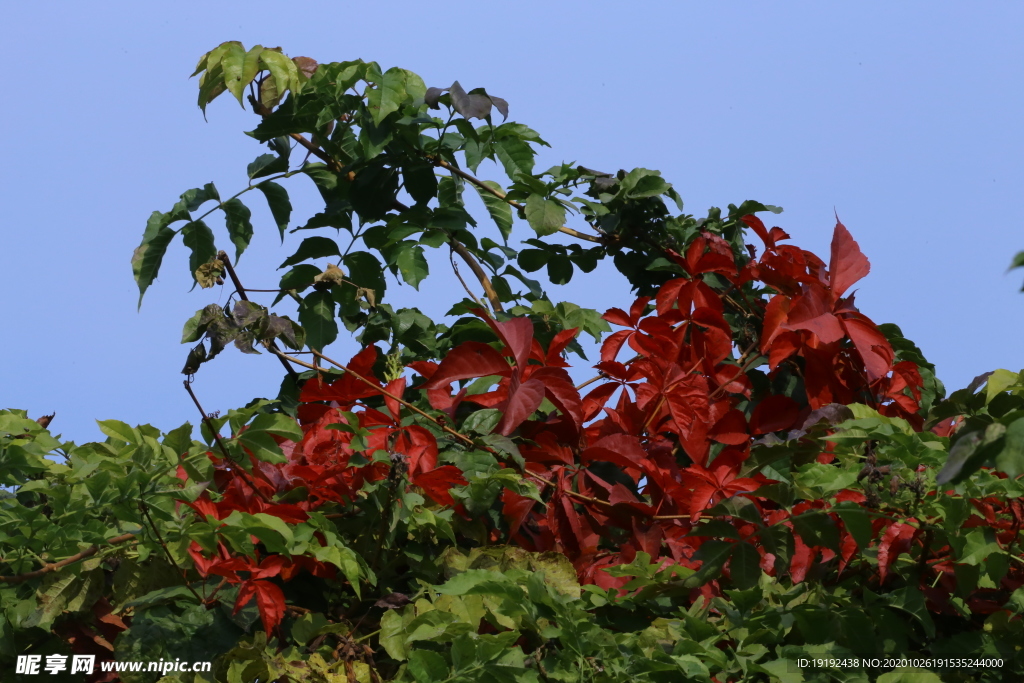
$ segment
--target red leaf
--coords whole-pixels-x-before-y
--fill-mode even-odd
[[[618,384],[611,382],[607,382],[599,385],[585,396],[582,401],[583,421],[586,422],[595,418],[600,411],[604,408],[605,404],[614,392],[619,388]]]
[[[751,434],[765,434],[792,428],[799,417],[800,407],[793,399],[785,396],[777,395],[766,398],[755,407],[750,420]]]
[[[525,369],[528,363],[533,337],[534,330],[532,321],[527,317],[515,317],[503,322],[496,322],[482,309],[469,309],[475,314],[482,318],[492,329],[514,357],[518,368]]]
[[[633,328],[635,324],[626,312],[619,308],[611,308],[602,315],[602,318],[608,322],[620,326]]]
[[[502,513],[509,525],[509,535],[514,537],[536,503],[533,499],[522,496],[509,489],[504,489],[502,496],[503,508]]]
[[[789,570],[793,583],[800,583],[804,581],[807,572],[816,554],[816,550],[806,545],[799,534],[793,534],[794,546],[794,551]]]
[[[411,480],[413,484],[420,487],[433,500],[438,503],[449,507],[454,506],[454,501],[449,491],[452,486],[458,485],[463,486],[468,483],[457,466],[451,465],[445,465],[423,473],[412,476]]]
[[[377,395],[377,391],[349,373],[346,373],[328,385],[319,376],[307,380],[302,389],[299,402],[322,401],[335,401],[343,405],[349,405],[359,399]],[[347,367],[363,377],[379,384],[379,382],[373,374],[372,368],[377,358],[377,349],[373,346],[368,346],[355,355],[349,362]]]
[[[255,587],[255,593],[262,623],[268,636],[274,631],[283,619],[285,610],[285,598],[282,589],[272,582],[261,580],[256,580],[251,582]]]
[[[603,362],[609,362],[614,361],[623,344],[635,333],[633,330],[620,330],[610,335],[604,342],[601,349],[601,357]]]
[[[451,350],[443,360],[431,379],[422,386],[427,389],[446,385],[457,380],[475,378],[491,375],[497,375],[508,376],[513,371],[502,354],[487,344],[474,341],[467,341]]]
[[[538,379],[531,379],[524,383],[518,385],[517,378],[513,376],[513,385],[510,389],[510,395],[504,410],[504,415],[496,430],[500,434],[507,436],[513,432],[519,425],[535,412],[545,395],[545,384]]]
[[[847,334],[853,343],[864,364],[869,379],[873,381],[885,376],[890,371],[894,358],[894,354],[891,346],[886,338],[870,320],[859,316],[855,318],[849,317],[842,319],[841,323]]]
[[[831,245],[831,255],[829,267],[831,290],[834,299],[839,299],[848,288],[868,274],[870,270],[870,263],[861,251],[857,243],[844,225],[840,222],[837,215],[837,221]]]
[[[562,359],[561,355],[566,347],[574,340],[579,328],[573,328],[564,330],[555,335],[548,347],[545,361],[548,366],[559,367],[568,367],[568,364]]]
[[[580,462],[601,461],[614,463],[626,467],[633,467],[644,471],[647,465],[647,455],[636,437],[624,434],[612,434],[601,439],[580,453]]]
[[[794,298],[788,316],[787,322],[780,326],[785,329],[794,330],[806,330],[815,334],[823,343],[827,344],[843,339],[844,332],[837,318],[832,313],[826,292],[819,286],[804,284],[802,288],[802,294]]]
[[[756,216],[751,214],[743,216],[739,219],[744,223],[753,229],[757,235],[761,238],[766,247],[770,249],[775,246],[775,242],[769,234],[767,229],[763,222]]]
[[[909,552],[912,541],[918,529],[910,524],[897,522],[887,528],[878,546],[877,558],[879,570],[880,581],[884,583],[891,566],[900,554]],[[908,518],[908,522],[916,522],[915,518]]]
[[[408,463],[408,469],[410,476],[414,475],[419,472],[425,472],[435,468],[438,455],[438,449],[436,438],[426,429],[417,425],[412,425],[404,428],[400,431],[394,445],[394,451],[405,455]]]
[[[398,398],[402,398],[406,387],[406,380],[403,376],[388,383],[384,390]],[[395,399],[385,396],[384,399],[385,404],[396,423],[401,420],[400,413],[401,404]]]
[[[562,413],[568,417],[577,430],[583,427],[583,414],[581,398],[573,383],[571,378],[564,369],[556,367],[542,367],[533,372],[530,376],[531,380],[535,379],[544,383],[546,396]]]
[[[740,410],[732,409],[717,421],[709,433],[709,438],[721,443],[732,445],[739,445],[747,442],[749,438],[747,430],[747,421],[745,416]]]

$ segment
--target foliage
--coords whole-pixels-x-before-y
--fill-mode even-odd
[[[857,309],[851,289],[870,269],[851,233],[837,220],[827,265],[756,215],[780,209],[748,201],[696,220],[658,172],[643,169],[607,174],[565,164],[535,174],[536,131],[507,119],[508,103],[482,89],[429,88],[412,72],[360,61],[326,64],[226,42],[200,60],[200,107],[228,91],[261,117],[251,136],[269,148],[248,166],[249,185],[226,201],[212,184],[185,192],[170,211],[153,213],[132,262],[141,297],[157,277],[167,245],[180,234],[191,255],[188,266],[201,288],[231,283],[233,304],[205,306],[185,324],[187,391],[195,374],[232,342],[242,352],[275,354],[287,371],[278,397],[203,419],[198,440],[189,424],[170,432],[103,421],[105,443],[61,443],[22,412],[0,413],[0,533],[0,665],[20,654],[86,652],[120,660],[213,660],[212,673],[167,675],[162,681],[664,681],[941,680],[933,673],[855,667],[827,670],[796,666],[805,656],[999,658],[1004,665],[941,669],[942,680],[997,680],[1024,675],[1024,562],[1018,544],[1024,517],[1024,375],[998,370],[947,397],[931,366],[895,325],[877,325]],[[324,208],[291,232],[314,230],[282,264],[280,291],[270,307],[250,301],[234,265],[255,235],[245,193],[260,190],[283,241],[293,217],[285,179],[304,176],[318,187]],[[430,273],[429,250],[446,248],[466,264],[483,293],[453,303],[450,326],[388,303],[389,277],[418,289]],[[543,271],[554,286],[606,260],[627,278],[636,294],[601,313],[551,299],[550,287],[528,276]],[[597,377],[577,385],[566,370],[583,331],[602,341]],[[362,350],[342,364],[323,352],[345,329]],[[205,218],[220,209],[235,256],[219,250]],[[478,225],[463,197],[467,186],[478,192],[489,220]],[[487,159],[505,171],[507,186],[474,176]],[[269,311],[288,297],[297,304],[297,320]],[[508,241],[524,223],[533,234],[518,251]],[[158,674],[122,673],[124,681],[153,681]],[[588,233],[564,225],[577,214]]]

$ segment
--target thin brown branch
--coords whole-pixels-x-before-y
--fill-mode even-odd
[[[525,210],[524,206],[516,201],[507,199],[506,194],[496,189],[489,186],[481,180],[444,160],[438,157],[430,157],[434,164],[445,169],[490,194],[507,203],[514,208],[518,210]],[[598,243],[602,242],[600,238],[584,234],[576,230],[564,226],[557,229],[560,231],[582,240]]]
[[[246,301],[250,301],[246,294],[246,289],[242,286],[226,252],[219,251],[216,258],[222,262],[237,293],[241,300]],[[290,364],[278,355],[279,360],[288,374],[293,380],[297,379],[298,374]],[[268,342],[268,346],[277,346],[273,339]]]
[[[223,442],[219,433],[200,404],[197,397],[191,388],[190,382],[187,378],[183,383],[186,390],[192,399],[200,413],[203,421],[212,434],[218,446],[228,463],[233,463],[234,461]],[[267,504],[273,503],[258,487],[255,482],[244,469],[240,467],[234,468],[246,481],[256,494],[259,497]],[[279,353],[276,349],[272,349],[272,352]]]
[[[44,576],[76,562],[86,559],[95,555],[102,549],[99,545],[94,545],[83,551],[55,563],[45,564],[42,568],[27,573],[11,576],[0,576],[0,582],[13,584],[20,583]],[[106,540],[106,547],[117,545],[135,539],[138,532],[125,534]]]
[[[466,262],[483,287],[486,295],[494,311],[499,312],[503,312],[504,310],[500,300],[489,278],[479,263],[463,244],[453,237],[450,237],[450,242],[452,249],[462,257]]]
[[[461,276],[458,266],[454,258],[454,247],[450,252],[450,261],[455,275],[469,296],[480,308],[484,308],[484,304],[479,299],[470,289]]]
[[[179,571],[186,586],[200,604],[204,603],[203,599],[191,585],[188,580],[187,571],[181,567],[170,552],[148,510],[148,506],[140,496],[139,507],[146,519],[149,523],[164,553],[173,566]]]

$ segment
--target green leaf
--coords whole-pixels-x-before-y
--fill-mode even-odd
[[[405,282],[417,289],[420,282],[427,277],[429,270],[422,246],[404,242],[398,246],[395,262]]]
[[[839,553],[839,530],[834,520],[828,515],[823,512],[808,512],[791,518],[794,529],[808,546],[814,546],[827,547]]]
[[[503,166],[509,178],[514,180],[519,173],[531,174],[534,166],[534,151],[527,142],[515,137],[509,137],[494,141],[494,148],[496,156]]]
[[[872,518],[862,506],[852,502],[844,502],[838,504],[833,508],[839,515],[846,529],[854,538],[859,548],[863,549],[869,547],[873,537]]]
[[[285,92],[290,89],[294,91],[300,87],[301,77],[297,66],[292,60],[278,50],[266,49],[259,56],[266,69],[270,72],[275,86],[276,94],[279,99],[284,97]]]
[[[995,457],[995,465],[998,470],[1009,475],[1010,479],[1014,479],[1024,473],[1024,418],[1020,418],[1011,423],[1006,430],[1003,450]]]
[[[419,76],[403,69],[392,67],[384,73],[377,88],[370,90],[367,95],[367,101],[371,112],[373,123],[379,126],[383,119],[393,112],[397,111],[407,100],[422,97],[426,90]]]
[[[329,291],[313,291],[303,299],[298,312],[299,321],[306,335],[306,341],[309,347],[320,350],[327,346],[337,338],[338,330],[337,324],[334,314],[334,299]]]
[[[552,284],[563,285],[567,283],[571,280],[573,273],[573,264],[569,257],[559,254],[550,259],[547,266],[548,277]]]
[[[558,231],[565,223],[565,208],[557,202],[546,198],[541,195],[533,194],[527,200],[525,210],[526,217],[531,227],[536,231],[539,236],[546,236]]]
[[[217,253],[212,230],[202,221],[194,221],[186,224],[182,229],[183,242],[191,251],[189,265],[194,280],[199,267],[215,258]]]
[[[247,174],[250,179],[254,179],[278,173],[282,173],[288,171],[288,159],[284,157],[274,154],[262,154],[247,166]]]
[[[405,661],[408,656],[405,644],[405,625],[401,614],[394,610],[387,610],[381,618],[379,641],[389,656],[398,661]]]
[[[221,66],[223,70],[225,86],[242,105],[245,87],[254,79],[259,70],[259,58],[264,49],[258,44],[247,52],[240,44],[230,45],[221,61]]]
[[[170,215],[155,211],[150,217],[140,245],[135,250],[131,260],[134,277],[140,291],[138,305],[140,309],[144,294],[157,275],[168,245],[177,232],[167,227],[170,222]]]
[[[414,650],[409,653],[408,670],[419,683],[436,683],[448,679],[449,668],[444,658],[438,653],[425,650]]]
[[[237,198],[233,198],[222,204],[226,219],[226,224],[230,239],[236,248],[235,260],[237,261],[250,243],[253,233],[253,227],[250,220],[252,212]]]
[[[495,409],[488,409],[484,408],[476,411],[470,414],[462,424],[462,430],[483,435],[491,434],[501,419],[503,415],[502,411]]]
[[[733,552],[730,562],[730,575],[737,588],[745,590],[757,585],[761,575],[760,561],[761,557],[756,548],[745,542],[739,542]]]
[[[115,420],[107,420],[105,421],[97,421],[100,430],[109,437],[132,444],[137,444],[142,441],[142,437],[139,431],[122,422]]]
[[[272,215],[278,228],[282,242],[289,223],[292,208],[287,191],[284,187],[272,181],[265,181],[255,186],[264,194],[269,206]]]
[[[513,219],[512,207],[508,202],[473,184],[480,196],[490,216],[497,226],[506,243],[512,231]],[[501,186],[493,181],[483,181],[483,184],[498,192],[502,192]]]
[[[295,253],[284,261],[279,267],[279,269],[296,264],[309,259],[319,258],[331,256],[341,256],[340,250],[337,244],[334,240],[320,236],[305,238]]]

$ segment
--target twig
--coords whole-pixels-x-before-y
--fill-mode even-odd
[[[450,255],[450,262],[456,276],[469,296],[480,308],[484,308],[484,304],[479,299],[469,288],[461,276],[457,264],[454,259],[454,247],[451,248]]]
[[[200,404],[190,385],[190,381],[187,378],[183,383],[185,388],[199,411],[202,417],[204,423],[213,435],[218,446],[228,463],[235,462],[223,442],[219,433]],[[235,469],[249,485],[257,495],[267,504],[271,504],[273,502],[256,486],[255,482],[243,468],[239,467]],[[275,349],[271,349],[276,353],[281,353]]]
[[[168,559],[172,564],[181,574],[187,588],[194,596],[200,604],[204,604],[204,600],[191,585],[188,580],[187,572],[179,565],[169,551],[157,527],[149,514],[147,505],[141,497],[141,486],[140,493],[139,507],[146,519],[149,523],[160,545]]]
[[[504,312],[501,302],[490,280],[477,260],[460,241],[449,235],[451,248],[463,258],[477,277],[484,289],[486,295],[494,311],[499,312]]]
[[[42,568],[27,573],[11,576],[0,576],[0,582],[15,584],[31,580],[56,571],[64,567],[97,554],[101,549],[99,545],[94,545],[89,548],[74,555],[54,563],[45,564]],[[111,546],[135,539],[138,532],[133,532],[114,537],[106,541],[107,546]]]
[[[449,171],[503,201],[504,201],[517,210],[525,210],[524,206],[516,201],[507,199],[506,194],[489,186],[481,180],[438,157],[431,157],[432,163]],[[600,243],[601,239],[596,237],[590,236],[573,229],[564,226],[557,229],[559,231],[585,241]]]

